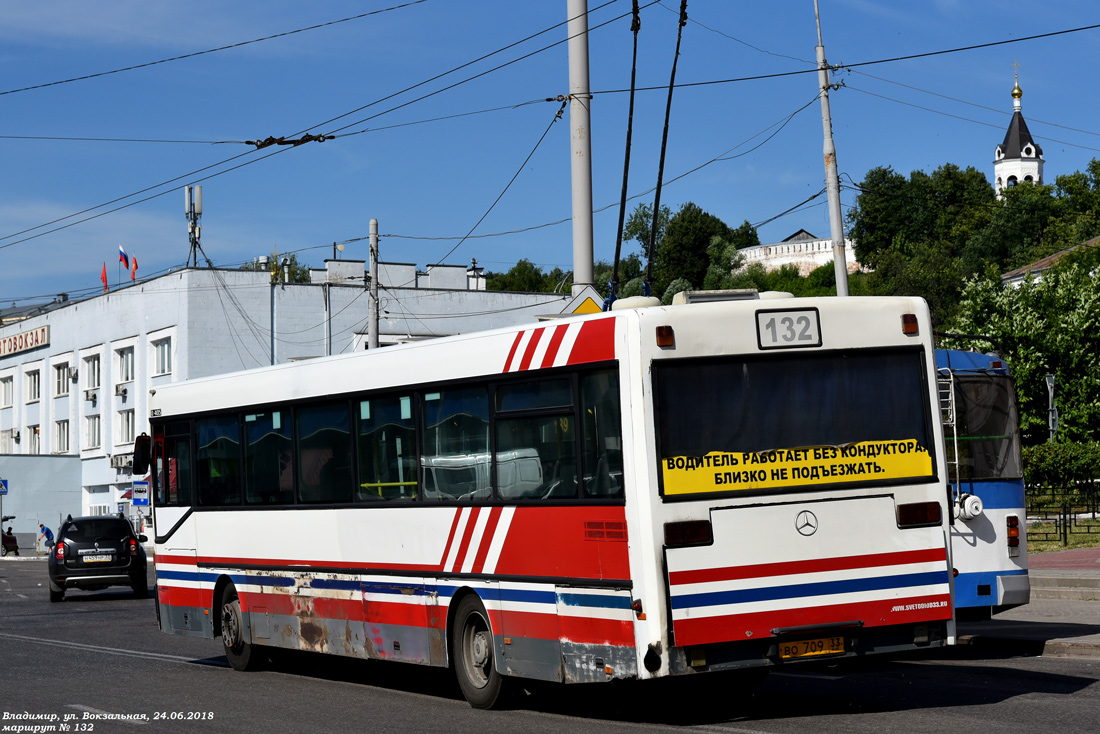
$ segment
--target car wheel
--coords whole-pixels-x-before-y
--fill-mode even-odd
[[[255,670],[261,667],[262,655],[258,653],[255,646],[244,640],[244,620],[238,596],[233,585],[229,583],[221,594],[220,613],[222,641],[226,656],[233,669],[240,671]]]
[[[141,599],[149,598],[149,592],[147,583],[144,577],[140,579],[134,579],[131,585],[135,597]]]
[[[8,550],[6,546],[0,546],[0,557],[5,556],[8,554]]]
[[[459,686],[466,700],[475,708],[488,709],[500,702],[504,681],[495,666],[494,639],[488,616],[477,596],[469,595],[462,599],[456,611],[452,643],[455,672]]]
[[[49,593],[51,603],[52,602],[60,602],[64,601],[64,590],[56,590],[51,586]]]

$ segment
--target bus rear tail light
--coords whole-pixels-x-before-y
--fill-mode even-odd
[[[899,528],[940,525],[942,521],[942,513],[940,504],[936,502],[923,502],[898,505],[897,510],[897,522]]]
[[[1020,544],[1019,518],[1013,514],[1006,517],[1007,529],[1007,545],[1011,548],[1018,548]]]
[[[713,532],[710,520],[696,520],[665,523],[664,531],[665,546],[669,548],[689,546],[708,545],[713,542]]]
[[[916,314],[902,314],[902,332],[906,335],[919,335],[919,326]]]

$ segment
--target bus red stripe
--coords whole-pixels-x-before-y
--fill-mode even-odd
[[[480,545],[477,551],[472,569],[472,573],[482,573],[484,569],[484,565],[494,538],[497,527],[502,511],[502,507],[492,507],[490,512],[482,538]]]
[[[521,331],[517,333],[512,345],[505,363],[504,370],[506,373],[510,368],[514,357],[525,332],[521,330]]]
[[[568,329],[568,325],[556,325],[551,330],[551,338],[546,353],[542,362],[542,368],[548,368],[552,367],[558,351]]]
[[[461,508],[455,511],[448,537],[438,566],[438,570],[448,571],[444,567],[454,540],[462,513]]]
[[[471,510],[461,539],[459,549],[452,567],[453,571],[460,571],[463,565],[465,557],[469,550],[469,545],[476,523],[478,517],[482,508],[474,506]]]
[[[567,363],[571,365],[583,363],[609,360],[615,358],[614,341],[616,318],[606,318],[586,322],[581,325],[581,329],[570,355]]]
[[[546,330],[545,328],[539,328],[533,331],[522,359],[519,368],[520,371],[528,370],[534,354],[543,335]]]
[[[730,567],[669,572],[670,584],[677,585],[803,574],[907,564],[946,561],[946,550],[942,547],[911,551],[783,562]]]
[[[825,625],[856,620],[862,621],[864,628],[950,619],[952,612],[947,594],[856,603],[765,611],[756,613],[701,617],[674,621],[675,645],[680,646],[729,641],[756,640],[773,636],[771,630],[776,628]],[[818,633],[808,630],[804,637],[822,637],[843,634],[843,630],[822,631]]]

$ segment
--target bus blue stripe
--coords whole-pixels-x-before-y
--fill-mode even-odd
[[[1015,480],[991,481],[977,481],[963,480],[960,484],[960,491],[978,496],[982,501],[983,506],[988,509],[1018,510],[1023,516],[1025,501],[1024,482],[1020,479]]]
[[[612,596],[572,593],[558,593],[558,598],[565,606],[617,609],[631,609],[631,600],[624,596]]]
[[[815,596],[905,588],[949,583],[946,570],[915,574],[799,584],[787,586],[699,593],[673,596],[672,607],[678,609],[800,598]]]

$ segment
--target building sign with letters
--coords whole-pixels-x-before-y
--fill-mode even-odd
[[[6,337],[0,338],[0,357],[7,356],[49,345],[49,325]]]

